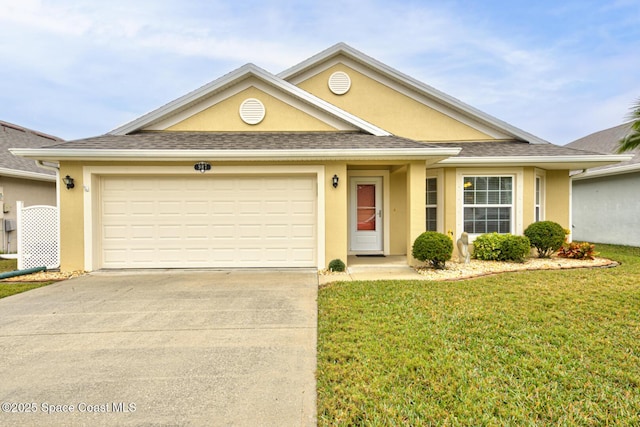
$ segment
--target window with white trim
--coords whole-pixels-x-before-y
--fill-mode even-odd
[[[426,178],[426,231],[437,231],[437,178]]]
[[[543,186],[543,178],[540,176],[536,176],[535,179],[535,222],[544,220],[543,201],[544,201]]]
[[[514,209],[513,184],[514,176],[464,176],[463,181],[463,225],[464,231],[470,234],[496,233],[511,233],[513,229]]]

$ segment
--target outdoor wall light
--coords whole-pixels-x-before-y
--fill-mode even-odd
[[[71,189],[75,187],[74,180],[73,178],[68,175],[67,175],[63,178],[63,182],[67,185],[66,186],[67,189]]]
[[[334,176],[332,178],[332,184],[334,188],[337,188],[339,182],[339,178],[335,173]]]

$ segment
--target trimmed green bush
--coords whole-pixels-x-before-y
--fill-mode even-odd
[[[507,261],[524,262],[530,252],[530,240],[525,236],[506,234],[501,247],[503,259],[501,260]]]
[[[415,259],[424,262],[428,262],[436,269],[445,269],[445,262],[450,259],[453,252],[453,240],[448,236],[441,233],[431,231],[427,231],[418,236],[414,242],[412,249],[412,254]]]
[[[481,235],[476,238],[473,244],[474,246],[473,257],[482,260],[508,261],[523,262],[529,253],[530,249],[530,243],[528,238],[524,236],[518,236],[510,234],[487,233]]]
[[[331,261],[330,262],[328,266],[329,270],[335,272],[344,272],[346,268],[346,267],[345,263],[341,260],[339,259],[335,259]]]
[[[561,247],[564,242],[566,233],[561,225],[552,221],[541,221],[530,224],[524,232],[524,234],[530,241],[531,246],[537,250],[539,258],[547,258]]]

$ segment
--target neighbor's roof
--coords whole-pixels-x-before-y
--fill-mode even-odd
[[[0,121],[0,175],[39,180],[55,180],[55,175],[53,171],[39,167],[36,164],[33,160],[13,155],[9,150],[11,148],[38,148],[62,142],[60,138],[10,123],[4,121]]]
[[[616,153],[619,146],[619,141],[627,135],[631,129],[631,124],[630,122],[590,134],[566,145],[568,147],[605,153]],[[631,159],[614,165],[609,165],[591,169],[585,173],[574,176],[574,179],[580,179],[593,178],[606,175],[615,175],[640,171],[640,147],[626,153],[633,156]]]
[[[458,167],[473,166],[542,166],[546,169],[584,169],[609,164],[616,164],[623,160],[628,160],[630,156],[611,154],[606,154],[551,144],[529,144],[518,141],[485,141],[479,142],[442,143],[437,145],[447,147],[454,146],[463,148],[457,156],[440,161],[439,164]]]
[[[147,160],[199,160],[204,158],[226,160],[301,160],[324,159],[408,159],[437,161],[459,153],[460,149],[454,146],[445,147],[437,144],[427,144],[396,136],[378,136],[357,132],[194,132],[142,132],[128,135],[108,135],[73,141],[40,149],[12,150],[15,154],[33,158],[50,160],[73,159],[90,159],[109,160],[114,159]]]

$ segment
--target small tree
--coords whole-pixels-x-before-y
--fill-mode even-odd
[[[414,242],[412,249],[412,254],[415,259],[424,262],[428,262],[436,269],[445,269],[445,262],[450,259],[453,252],[453,242],[451,238],[444,234],[431,231],[427,231],[418,236]]]
[[[537,250],[539,258],[546,258],[550,257],[552,253],[558,250],[562,245],[565,239],[565,231],[561,225],[552,221],[542,221],[530,224],[524,232],[525,236],[529,239],[531,246]]]

